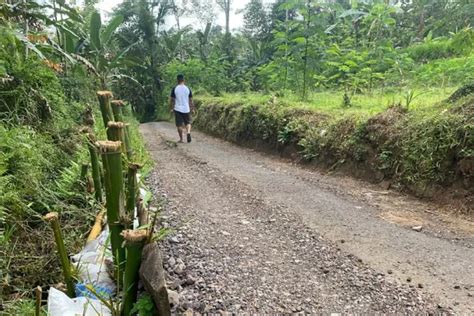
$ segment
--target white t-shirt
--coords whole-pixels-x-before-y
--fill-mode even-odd
[[[171,96],[175,101],[174,110],[183,113],[190,113],[189,97],[190,98],[192,98],[192,92],[188,87],[183,84],[181,84],[176,86],[176,87],[172,89]]]

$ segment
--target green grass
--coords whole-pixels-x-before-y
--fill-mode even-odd
[[[313,110],[335,116],[340,115],[372,116],[385,110],[390,106],[399,103],[406,108],[406,96],[413,90],[413,99],[408,107],[410,111],[431,111],[440,109],[440,103],[448,98],[455,88],[415,88],[411,89],[407,88],[406,89],[388,90],[377,90],[370,94],[357,94],[351,97],[352,107],[343,107],[343,91],[333,91],[315,92],[310,94],[305,102],[299,96],[291,93],[287,93],[283,96],[257,93],[244,93],[224,94],[220,97],[204,96],[198,98],[207,102],[230,104],[255,105],[273,103],[287,107],[294,107]]]

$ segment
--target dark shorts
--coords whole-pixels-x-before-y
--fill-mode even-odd
[[[189,113],[183,113],[178,111],[174,111],[175,113],[175,118],[176,126],[180,126],[187,125],[191,124],[191,114]]]

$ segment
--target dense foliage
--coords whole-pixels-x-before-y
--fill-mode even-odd
[[[473,138],[472,85],[454,95],[450,102],[437,102],[460,85],[474,81],[474,3],[469,0],[278,0],[272,1],[250,0],[243,11],[244,25],[240,30],[231,30],[234,0],[123,0],[109,17],[97,12],[97,0],[74,1],[46,0],[38,1],[0,0],[0,277],[1,301],[21,297],[36,285],[53,284],[59,280],[58,263],[50,257],[53,243],[45,238],[47,228],[40,217],[51,210],[60,212],[67,235],[66,244],[71,251],[81,246],[86,228],[98,206],[87,191],[87,181],[81,176],[82,164],[88,157],[80,127],[92,124],[90,114],[97,113],[96,89],[112,89],[116,98],[127,100],[131,106],[129,114],[143,121],[166,117],[169,92],[178,73],[183,73],[196,95],[212,95],[220,98],[204,97],[196,122],[202,129],[240,143],[253,142],[288,151],[307,161],[316,161],[331,168],[346,165],[352,170],[362,170],[375,179],[389,178],[422,195],[436,186],[456,184],[463,181],[462,187],[472,187]],[[258,92],[258,102],[227,102],[231,92],[241,99],[250,92]],[[26,314],[32,304],[7,305],[7,314]],[[225,26],[216,25],[217,10],[225,14]],[[197,22],[191,27],[182,25],[185,17],[193,17]],[[105,133],[100,124],[95,124],[95,133],[101,138]],[[424,106],[431,96],[437,93],[437,101]],[[144,301],[136,308],[146,309],[148,304]],[[132,137],[139,138],[135,127]]]
[[[46,287],[58,283],[62,277],[50,230],[41,217],[52,210],[60,214],[67,248],[71,252],[79,250],[84,245],[84,238],[100,206],[95,201],[89,187],[88,175],[84,173],[84,165],[90,160],[82,128],[91,125],[98,138],[105,138],[104,126],[93,123],[93,117],[99,113],[96,96],[96,90],[109,86],[115,80],[121,79],[119,71],[125,52],[120,56],[109,56],[113,42],[115,31],[122,21],[117,18],[102,26],[100,16],[90,3],[80,10],[60,1],[44,2],[40,5],[33,1],[7,1],[0,3],[0,270],[0,314],[24,315],[31,313],[32,305],[17,299],[31,298],[31,289],[38,285]],[[139,145],[138,132],[135,124],[131,133],[135,144]],[[138,160],[143,161],[143,147],[137,149]],[[131,118],[131,111],[126,111],[127,118]]]
[[[392,86],[400,87],[457,86],[473,80],[474,14],[474,3],[465,0],[415,1],[350,1],[346,0],[330,1],[302,0],[276,1],[267,5],[260,0],[250,0],[243,11],[244,23],[243,29],[233,33],[215,24],[214,10],[232,8],[233,1],[208,1],[125,1],[115,11],[115,15],[125,15],[126,27],[120,29],[121,47],[125,47],[139,38],[133,54],[142,61],[128,70],[130,75],[138,75],[143,90],[138,86],[122,85],[123,95],[136,99],[136,107],[140,109],[139,100],[150,100],[159,110],[164,108],[168,91],[173,84],[176,73],[183,72],[192,86],[202,92],[218,95],[225,92],[252,91],[293,93],[306,100],[312,92],[327,89],[344,90],[347,106],[355,94],[370,93],[377,88]],[[196,17],[200,23],[193,28],[182,28],[180,21],[183,16]],[[141,110],[146,120],[156,116],[154,109]],[[176,22],[170,27],[171,16]],[[167,26],[165,19],[169,15]]]

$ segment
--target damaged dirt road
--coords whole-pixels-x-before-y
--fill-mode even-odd
[[[474,227],[471,221],[448,215],[429,204],[349,178],[326,175],[283,161],[276,157],[245,149],[198,132],[194,133],[193,143],[177,145],[175,127],[168,123],[147,123],[140,128],[156,166],[147,182],[153,191],[166,197],[167,203],[163,214],[162,225],[173,228],[173,234],[164,242],[168,287],[174,290],[175,311],[252,313],[279,312],[393,312],[416,313],[421,312],[474,313]]]

